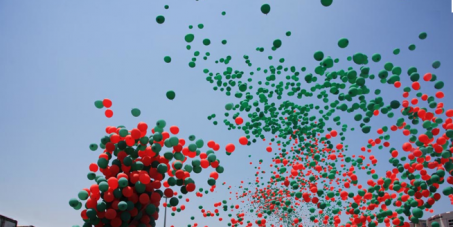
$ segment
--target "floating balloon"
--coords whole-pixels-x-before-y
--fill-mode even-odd
[[[171,90],[169,91],[167,91],[166,96],[169,100],[173,100],[175,97],[175,92]]]
[[[268,4],[263,4],[261,7],[261,11],[262,13],[267,15],[270,11],[271,9],[270,5]]]

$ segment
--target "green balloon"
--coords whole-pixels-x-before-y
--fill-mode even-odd
[[[127,203],[128,202],[122,201],[118,203],[118,209],[122,211],[125,211],[127,208],[128,207]]]
[[[118,182],[120,188],[124,188],[124,187],[128,186],[129,182],[126,178],[123,177],[119,179]]]
[[[173,100],[175,97],[175,92],[172,90],[168,91],[167,90],[166,96],[169,100]]]
[[[161,24],[165,22],[165,17],[161,15],[160,15],[156,17],[156,22],[159,24]]]
[[[203,40],[203,44],[206,46],[210,45],[211,41],[210,40],[206,38],[206,39]]]
[[[73,198],[71,200],[70,198],[69,205],[72,207],[76,207],[79,203],[79,201],[77,199]]]
[[[215,179],[213,178],[209,178],[208,180],[208,184],[211,186],[215,185],[216,183]]]
[[[103,169],[107,168],[108,164],[108,160],[107,160],[104,158],[100,158],[97,163],[99,167]]]
[[[393,50],[393,54],[396,55],[398,55],[400,53],[400,49],[398,48],[397,48]]]
[[[278,48],[280,48],[282,44],[282,41],[279,39],[277,39],[273,41],[273,47]]]
[[[178,198],[174,197],[172,197],[169,202],[171,206],[177,206],[179,202]]]
[[[131,114],[135,117],[136,117],[140,116],[141,112],[138,108],[134,108],[131,110]]]
[[[418,218],[422,218],[423,214],[423,210],[417,207],[412,210],[412,215],[413,213],[414,217]]]
[[[93,144],[90,144],[89,148],[91,149],[89,150],[96,151],[98,149],[98,145],[94,143],[92,143]]]
[[[165,56],[164,58],[164,62],[169,63],[171,62],[171,57],[169,56]]]
[[[158,172],[163,174],[167,172],[168,168],[166,164],[161,163],[161,164],[158,165],[157,170]]]
[[[103,181],[99,183],[99,188],[101,192],[106,192],[108,190],[109,186],[107,182]]]
[[[346,48],[348,46],[349,42],[350,41],[346,38],[341,38],[338,42],[338,46],[341,48]]]
[[[423,32],[419,34],[419,39],[423,40],[427,38],[427,33],[425,32]]]
[[[146,206],[145,211],[148,215],[151,215],[156,212],[156,206],[152,204],[150,204]]]
[[[185,40],[187,43],[191,43],[194,39],[195,38],[193,34],[188,34],[185,36]]]
[[[232,103],[228,103],[225,105],[225,109],[229,111],[230,110],[234,107],[234,104]]]
[[[104,107],[103,102],[102,100],[96,100],[95,103],[94,102],[96,108],[100,109]]]
[[[321,51],[316,51],[314,54],[314,59],[317,61],[321,61],[324,57],[324,53]]]
[[[87,191],[83,190],[78,193],[78,198],[81,200],[86,200],[88,197],[89,196]]]
[[[355,63],[361,65],[359,64],[364,64],[364,63],[366,59],[365,55],[361,53],[357,53],[353,55],[353,60]]]
[[[321,0],[321,4],[326,7],[330,6],[333,2],[333,0]]]
[[[375,53],[372,57],[372,60],[375,62],[379,62],[381,59],[381,55],[376,53],[376,55]]]
[[[391,101],[391,102],[390,106],[394,109],[396,109],[400,107],[400,102],[398,100],[395,100]]]
[[[441,64],[440,61],[436,61],[432,63],[432,67],[435,69],[439,68]]]
[[[366,134],[370,132],[371,128],[371,126],[365,126],[363,127],[362,128],[362,132]]]
[[[263,4],[261,7],[261,11],[262,13],[267,15],[270,11],[271,9],[270,5],[268,4]]]
[[[442,81],[437,81],[434,86],[436,89],[442,89],[444,86],[444,82]]]

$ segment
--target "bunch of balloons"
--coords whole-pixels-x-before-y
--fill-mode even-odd
[[[97,162],[89,165],[88,179],[95,181],[89,188],[85,188],[78,193],[78,198],[74,198],[69,201],[69,205],[77,210],[82,209],[81,216],[85,223],[83,226],[110,226],[114,227],[131,226],[141,227],[146,226],[155,226],[155,222],[159,217],[159,207],[163,198],[169,199],[169,203],[163,206],[177,207],[182,196],[177,197],[176,187],[182,195],[195,191],[197,185],[192,174],[198,174],[204,170],[213,169],[207,182],[211,188],[215,188],[220,173],[224,171],[215,153],[221,146],[213,141],[207,141],[207,148],[205,152],[200,151],[205,147],[204,141],[191,135],[187,141],[176,136],[180,129],[176,126],[169,127],[169,132],[165,131],[166,124],[165,120],[159,120],[154,128],[148,131],[148,124],[140,122],[137,127],[129,130],[122,126],[115,127],[111,126],[106,128],[107,135],[102,138],[100,146],[103,150]],[[91,144],[90,149],[95,152],[98,148],[98,144]],[[102,175],[96,175],[99,170]]]

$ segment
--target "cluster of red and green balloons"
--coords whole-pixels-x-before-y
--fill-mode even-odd
[[[453,146],[453,109],[448,109],[442,101],[444,84],[433,71],[441,66],[440,61],[433,61],[431,70],[423,71],[416,67],[403,68],[392,62],[380,63],[384,60],[380,53],[352,53],[346,57],[348,68],[335,69],[341,60],[330,55],[327,51],[319,50],[312,54],[317,66],[311,71],[304,66],[288,65],[284,58],[266,57],[271,63],[251,70],[252,56],[244,55],[246,69],[229,67],[219,71],[203,69],[207,82],[214,84],[213,88],[238,101],[225,104],[223,124],[230,130],[239,130],[238,143],[249,146],[260,141],[267,143],[264,153],[274,153],[270,160],[260,160],[254,180],[238,187],[234,197],[237,204],[228,205],[226,201],[214,202],[214,212],[199,207],[205,218],[220,216],[219,205],[229,215],[228,226],[308,226],[377,226],[381,224],[406,227],[433,212],[432,206],[446,196],[453,202]],[[131,131],[122,126],[106,128],[107,136],[103,137],[100,144],[93,144],[89,146],[94,152],[99,146],[104,150],[96,163],[92,163],[87,178],[96,182],[89,188],[83,189],[75,199],[70,200],[70,205],[77,210],[84,208],[81,213],[86,226],[155,226],[162,197],[170,198],[168,205],[175,211],[185,210],[185,206],[176,207],[183,195],[197,190],[192,175],[210,167],[215,169],[207,180],[211,193],[223,168],[215,153],[221,148],[213,140],[207,143],[208,151],[201,152],[205,142],[189,135],[189,142],[176,136],[180,130],[175,126],[170,127],[170,132],[164,131],[165,121],[160,120],[151,131],[143,121]],[[371,153],[377,149],[381,153],[388,153],[390,168],[385,171],[376,167],[380,161]],[[95,101],[96,108],[107,108],[105,115],[109,118],[113,116],[110,99]],[[283,46],[284,38],[269,40],[269,50],[278,52]],[[191,50],[197,34],[185,34],[186,49]],[[363,143],[359,153],[351,150],[347,142]],[[200,51],[194,51],[194,56],[188,64],[190,68],[195,68]],[[347,48],[350,42],[347,38],[340,38],[337,44],[339,48]],[[213,62],[228,65],[233,56],[218,58]],[[358,133],[367,134],[370,138],[365,141],[357,141],[353,135]],[[206,47],[214,46],[211,39],[204,37],[199,41]],[[263,14],[270,15],[271,5],[263,4],[260,9]],[[230,143],[224,147],[229,156],[234,152],[235,145]],[[398,93],[402,97],[388,97],[381,89]],[[170,100],[175,99],[175,91],[169,90],[165,96]],[[165,17],[160,15],[155,18],[158,24],[165,23]],[[383,117],[391,119],[394,124],[382,125]],[[330,6],[334,0],[321,0],[322,6]],[[199,187],[198,198],[209,192]],[[419,40],[426,40],[427,34],[423,32],[418,35]],[[395,48],[391,53],[398,55],[405,49]],[[142,113],[136,108],[130,112],[137,117]],[[407,50],[416,51],[416,44],[409,44]],[[260,165],[266,161],[270,163],[266,171]],[[257,47],[258,53],[266,53],[265,47]],[[356,122],[353,126],[345,124],[350,118]],[[164,56],[164,62],[171,63],[171,56]],[[211,56],[211,52],[205,52],[204,60]],[[207,120],[213,120],[217,114],[211,114]],[[206,29],[203,24],[199,24],[198,29]],[[288,30],[286,38],[293,34]],[[342,214],[350,217],[342,220]],[[392,134],[398,139],[392,141]]]
[[[176,126],[171,126],[167,132],[165,120],[159,120],[153,128],[149,129],[147,123],[141,122],[135,128],[129,129],[123,126],[114,127],[110,126],[106,128],[107,135],[102,138],[100,144],[93,143],[88,147],[95,152],[99,147],[103,149],[97,161],[89,165],[88,179],[94,181],[90,188],[85,188],[78,193],[78,197],[70,200],[69,205],[77,210],[82,209],[81,216],[85,223],[83,226],[110,226],[114,227],[127,226],[155,226],[155,222],[159,217],[159,209],[163,198],[168,198],[168,204],[162,204],[166,206],[176,207],[183,195],[195,191],[197,187],[194,176],[204,170],[213,169],[206,183],[214,189],[219,176],[224,170],[215,152],[220,149],[220,145],[211,140],[206,143],[192,135],[187,140],[177,137],[180,129]],[[233,152],[231,145],[227,145],[227,152]],[[184,205],[176,209],[185,209]]]

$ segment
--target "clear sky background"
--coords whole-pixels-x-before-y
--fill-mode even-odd
[[[86,177],[89,164],[97,161],[100,150],[93,152],[87,147],[92,143],[99,143],[107,125],[134,127],[142,120],[152,125],[159,119],[165,119],[168,125],[177,125],[185,138],[192,134],[205,140],[215,140],[222,146],[218,156],[225,168],[218,182],[238,187],[241,180],[254,180],[254,165],[248,164],[262,158],[267,169],[272,155],[265,152],[266,143],[258,142],[252,146],[238,147],[232,156],[226,156],[223,147],[244,135],[239,131],[228,131],[222,123],[225,103],[238,101],[212,89],[212,85],[206,81],[202,69],[224,70],[225,66],[215,65],[213,60],[232,55],[231,67],[249,72],[253,69],[279,63],[267,60],[267,56],[284,57],[288,66],[307,67],[311,73],[317,64],[313,59],[313,53],[318,50],[341,60],[334,69],[346,68],[354,65],[345,58],[359,51],[370,56],[374,53],[382,53],[382,62],[370,65],[373,73],[379,72],[385,62],[390,61],[403,68],[403,86],[408,86],[407,67],[416,66],[421,74],[432,72],[445,82],[445,106],[451,108],[453,93],[451,89],[453,65],[453,17],[450,0],[335,0],[331,7],[323,7],[318,0],[248,1],[235,0],[167,1],[154,0],[116,1],[37,0],[33,1],[0,0],[0,126],[0,214],[16,219],[22,225],[30,224],[41,227],[55,227],[81,225],[80,211],[73,210],[68,203],[81,189],[92,185]],[[167,225],[184,226],[190,223],[190,216],[195,216],[199,225],[219,226],[217,218],[204,219],[197,207],[202,204],[212,211],[214,202],[233,197],[226,188],[219,185],[218,190],[200,199],[191,194],[186,210],[168,219]],[[373,136],[350,132],[346,144],[350,145],[350,153],[364,154],[357,149]],[[113,102],[114,116],[108,120],[93,104],[96,99],[110,98]],[[374,155],[379,159],[380,175],[391,167],[387,162],[389,155],[387,151],[375,149]],[[196,68],[189,68],[188,64],[195,50],[212,53],[208,61],[198,58]],[[449,199],[445,198],[434,206],[435,214],[452,210]],[[396,117],[391,120],[382,117],[372,121],[374,138],[378,126],[394,124]],[[401,91],[394,88],[383,90],[388,103],[395,97],[402,100]],[[184,36],[187,32],[197,35],[190,52],[185,49]],[[283,46],[276,53],[269,50],[275,38],[282,38]],[[343,37],[349,38],[351,44],[345,49],[337,48],[337,40]],[[268,2],[273,9],[267,17],[260,12],[260,5]],[[358,128],[351,115],[344,115],[342,122]],[[176,91],[176,99],[170,102],[165,96],[167,89]],[[220,125],[214,126],[206,117],[215,112]],[[143,114],[136,119],[130,115],[131,108],[140,108]],[[243,54],[249,55],[253,64],[251,69],[243,63]],[[195,177],[206,188],[207,172]],[[156,24],[156,15],[165,15],[166,21],[163,25]],[[435,70],[430,66],[434,60],[442,61],[442,66]],[[429,34],[425,41],[418,40],[418,34],[424,31]],[[210,38],[212,43],[209,47],[202,46],[202,38]],[[172,63],[166,65],[162,58],[167,55],[172,56]],[[370,88],[392,88],[375,82]],[[409,44],[417,44],[416,51],[408,51]],[[265,53],[256,52],[255,47],[266,47]],[[394,56],[392,50],[401,47],[401,54]],[[423,85],[433,94],[432,84]],[[368,176],[364,174],[358,177],[364,183]],[[201,30],[195,26],[202,22],[205,27]],[[293,32],[291,37],[284,36],[287,30]],[[229,40],[226,46],[220,44],[222,39]],[[195,25],[193,30],[188,29],[188,25]],[[167,10],[163,9],[166,4],[171,7]]]

